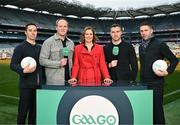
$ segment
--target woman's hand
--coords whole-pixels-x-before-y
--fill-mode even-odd
[[[72,86],[77,86],[77,79],[75,78],[70,78],[72,79],[68,80],[68,83]]]
[[[109,78],[105,78],[104,81],[104,86],[110,86],[111,85],[113,81]]]

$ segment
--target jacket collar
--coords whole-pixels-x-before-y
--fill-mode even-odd
[[[62,41],[60,38],[60,36],[56,33],[54,34],[55,40],[61,40]],[[65,38],[67,42],[70,41],[72,41],[66,36]]]

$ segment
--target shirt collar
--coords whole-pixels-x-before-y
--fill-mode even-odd
[[[84,46],[83,44],[84,48],[88,50],[87,46],[84,44]],[[93,46],[91,48],[91,52],[94,47],[95,45],[93,42]]]
[[[64,40],[60,39],[60,37],[56,32],[54,36],[55,38],[55,40],[59,40],[63,41]],[[65,37],[64,41],[67,40],[67,37]]]

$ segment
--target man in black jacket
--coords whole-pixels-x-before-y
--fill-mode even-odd
[[[122,27],[118,24],[113,24],[111,27],[110,33],[112,38],[111,42],[105,45],[104,50],[106,60],[108,69],[111,77],[114,83],[112,84],[113,86],[117,85],[119,85],[115,83],[118,83],[122,84],[126,83],[126,84],[132,81],[134,81],[136,80],[137,72],[138,68],[136,55],[134,49],[132,45],[126,42],[121,39],[122,33]]]
[[[140,79],[141,83],[147,85],[148,89],[154,90],[153,91],[153,123],[156,124],[165,124],[165,121],[163,107],[163,92],[164,80],[164,76],[166,76],[174,71],[176,66],[178,63],[178,61],[174,54],[173,54],[169,48],[165,43],[160,41],[154,37],[153,33],[153,29],[152,25],[147,22],[143,22],[140,26],[140,32],[142,39],[142,41],[139,48],[140,65],[141,63],[140,70]],[[161,70],[153,71],[152,68],[153,63],[157,60],[159,60],[160,58],[161,60],[165,59],[169,60],[170,64],[167,69],[168,70]]]
[[[26,118],[28,114],[28,124],[35,124],[36,122],[36,89],[38,88],[42,81],[42,68],[39,63],[39,58],[41,46],[37,44],[35,40],[37,36],[37,27],[35,24],[31,23],[25,26],[25,29],[26,41],[23,42],[15,48],[12,58],[10,66],[11,69],[19,74],[19,104],[18,111],[17,124],[25,124]],[[31,67],[28,65],[24,68],[21,67],[21,62],[24,57],[30,57],[34,58],[37,64],[37,66]]]

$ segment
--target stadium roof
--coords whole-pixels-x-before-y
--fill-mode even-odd
[[[35,11],[44,12],[42,11],[47,12],[53,14],[59,14],[65,16],[73,15],[79,17],[77,18],[88,17],[92,17],[96,19],[104,17],[107,18],[117,19],[126,18],[130,18],[132,19],[140,17],[151,17],[161,15],[169,15],[173,13],[177,13],[180,12],[180,2],[178,2],[171,4],[161,5],[153,7],[148,7],[137,9],[129,9],[125,10],[121,9],[117,10],[113,10],[112,8],[95,8],[91,5],[90,4],[86,4],[86,6],[83,5],[77,1],[74,1],[74,3],[66,1],[67,0],[0,0],[0,4],[1,6],[12,5],[16,6],[21,9],[28,8],[34,9]]]

